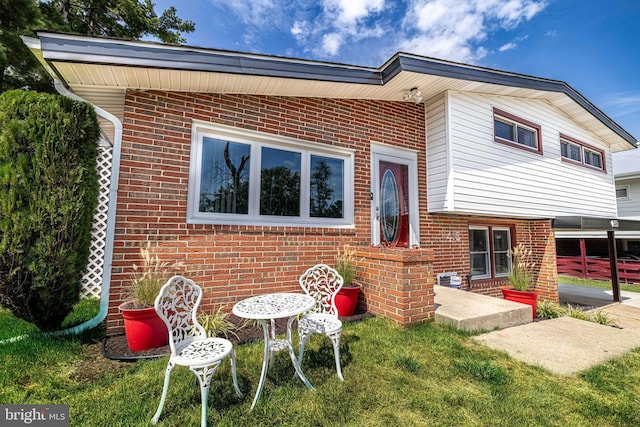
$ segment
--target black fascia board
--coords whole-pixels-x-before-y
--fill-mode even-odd
[[[158,45],[137,43],[122,43],[117,40],[74,37],[70,38],[52,37],[38,33],[44,58],[48,61],[55,61],[169,69],[189,71],[201,71],[260,76],[302,79],[348,83],[382,85],[381,73],[375,69],[354,67],[337,64],[299,61],[278,57],[271,57],[223,51],[209,51],[184,47],[163,47]]]

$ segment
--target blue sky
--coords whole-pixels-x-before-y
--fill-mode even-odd
[[[640,133],[640,0],[316,0],[154,0],[159,11],[173,5],[177,8],[178,16],[196,22],[196,32],[186,35],[188,45],[368,66],[379,67],[395,53],[400,51],[564,81],[581,93],[638,139]]]

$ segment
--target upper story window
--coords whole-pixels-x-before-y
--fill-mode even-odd
[[[605,171],[604,151],[590,146],[566,135],[560,133],[560,144],[562,160],[577,164],[583,165],[600,170]]]
[[[494,118],[494,139],[495,141],[542,154],[541,133],[541,127],[538,125],[527,120],[523,119],[501,110],[493,108]]]
[[[187,221],[193,223],[256,225],[343,226],[353,224],[353,189],[347,185],[352,182],[353,155],[351,151],[312,143],[219,125],[194,123],[192,134],[192,144]]]
[[[509,254],[509,250],[511,247],[511,233],[509,228],[502,227],[482,226],[471,226],[469,232],[471,275],[474,279],[498,277],[503,277],[509,275],[511,271],[511,262]]]

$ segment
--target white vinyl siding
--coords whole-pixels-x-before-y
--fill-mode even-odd
[[[426,103],[427,127],[427,156],[428,160],[427,177],[427,185],[429,210],[440,210],[443,206],[447,206],[447,196],[449,173],[449,155],[448,150],[450,146],[447,142],[445,104],[445,96],[440,96],[430,100]]]
[[[620,218],[640,218],[640,178],[634,178],[636,179],[620,180],[616,180],[616,188],[627,188],[627,198],[618,198],[617,201],[618,214]]]
[[[442,212],[513,217],[550,218],[565,215],[616,217],[616,205],[613,178],[609,169],[605,172],[591,168],[578,168],[561,160],[559,134],[571,135],[595,148],[603,150],[605,166],[611,164],[610,150],[596,136],[574,123],[565,115],[543,100],[454,92],[446,92],[444,101],[427,101],[428,171],[432,168],[438,170],[448,162],[448,176],[437,179],[429,172],[429,180],[434,179],[439,185],[428,184],[429,212]],[[494,142],[493,107],[540,125],[543,155]],[[429,131],[431,119],[446,117],[444,134]],[[445,161],[439,156],[431,157],[432,151],[449,153]],[[444,142],[447,148],[439,147]]]

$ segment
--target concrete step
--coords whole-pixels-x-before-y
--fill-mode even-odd
[[[435,293],[435,322],[439,324],[450,325],[458,329],[468,331],[488,331],[526,324],[532,322],[531,307],[527,305],[457,289],[436,285],[434,289]]]

